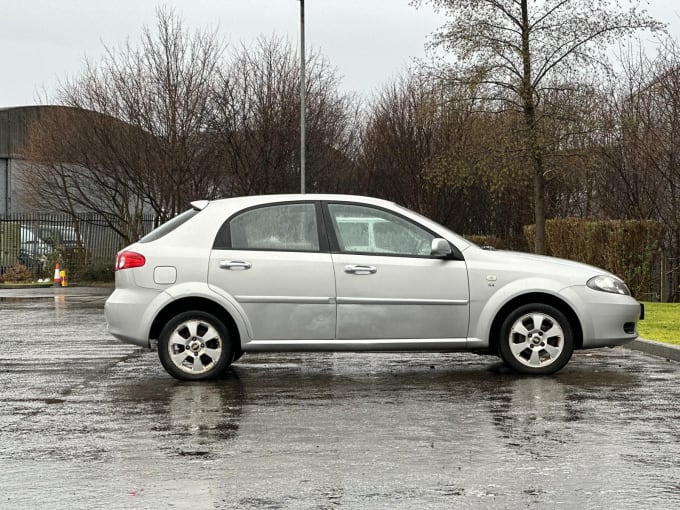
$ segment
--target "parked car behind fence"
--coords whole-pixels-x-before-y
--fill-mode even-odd
[[[84,213],[74,217],[64,214],[19,213],[8,215],[0,215],[0,274],[17,264],[21,264],[29,268],[35,277],[51,277],[56,261],[72,275],[76,275],[89,266],[112,266],[111,261],[117,252],[125,244],[102,214]],[[150,231],[154,224],[154,215],[149,215],[142,218],[145,233]]]
[[[30,227],[25,225],[20,225],[20,231],[21,239],[20,246],[19,259],[20,263],[35,272],[44,273],[47,269],[47,260],[53,249],[37,232]]]

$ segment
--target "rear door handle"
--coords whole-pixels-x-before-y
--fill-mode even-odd
[[[248,262],[240,261],[232,261],[224,260],[219,262],[219,266],[221,269],[234,270],[247,270],[251,268],[252,264]]]
[[[377,272],[377,268],[375,266],[359,265],[348,265],[343,269],[347,273],[361,275],[373,274]]]

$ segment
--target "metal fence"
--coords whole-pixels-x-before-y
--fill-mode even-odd
[[[76,216],[53,214],[22,214],[0,215],[0,273],[4,273],[18,264],[25,266],[36,278],[51,277],[55,264],[58,263],[71,274],[78,274],[89,268],[108,266],[113,269],[115,255],[125,244],[119,235],[109,227],[110,223],[104,215],[93,213],[84,213]],[[146,233],[153,229],[155,216],[148,215],[142,218],[143,231]]]

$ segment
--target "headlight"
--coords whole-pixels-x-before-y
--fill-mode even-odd
[[[624,282],[620,279],[616,277],[607,275],[602,275],[591,278],[587,283],[587,286],[592,289],[600,291],[625,295],[630,295],[630,291]]]

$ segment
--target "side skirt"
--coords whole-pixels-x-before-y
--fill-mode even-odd
[[[281,351],[294,352],[316,351],[341,352],[372,351],[376,352],[395,351],[460,351],[472,348],[466,338],[460,339],[401,339],[343,340],[255,340],[242,345],[243,352],[277,352]]]

